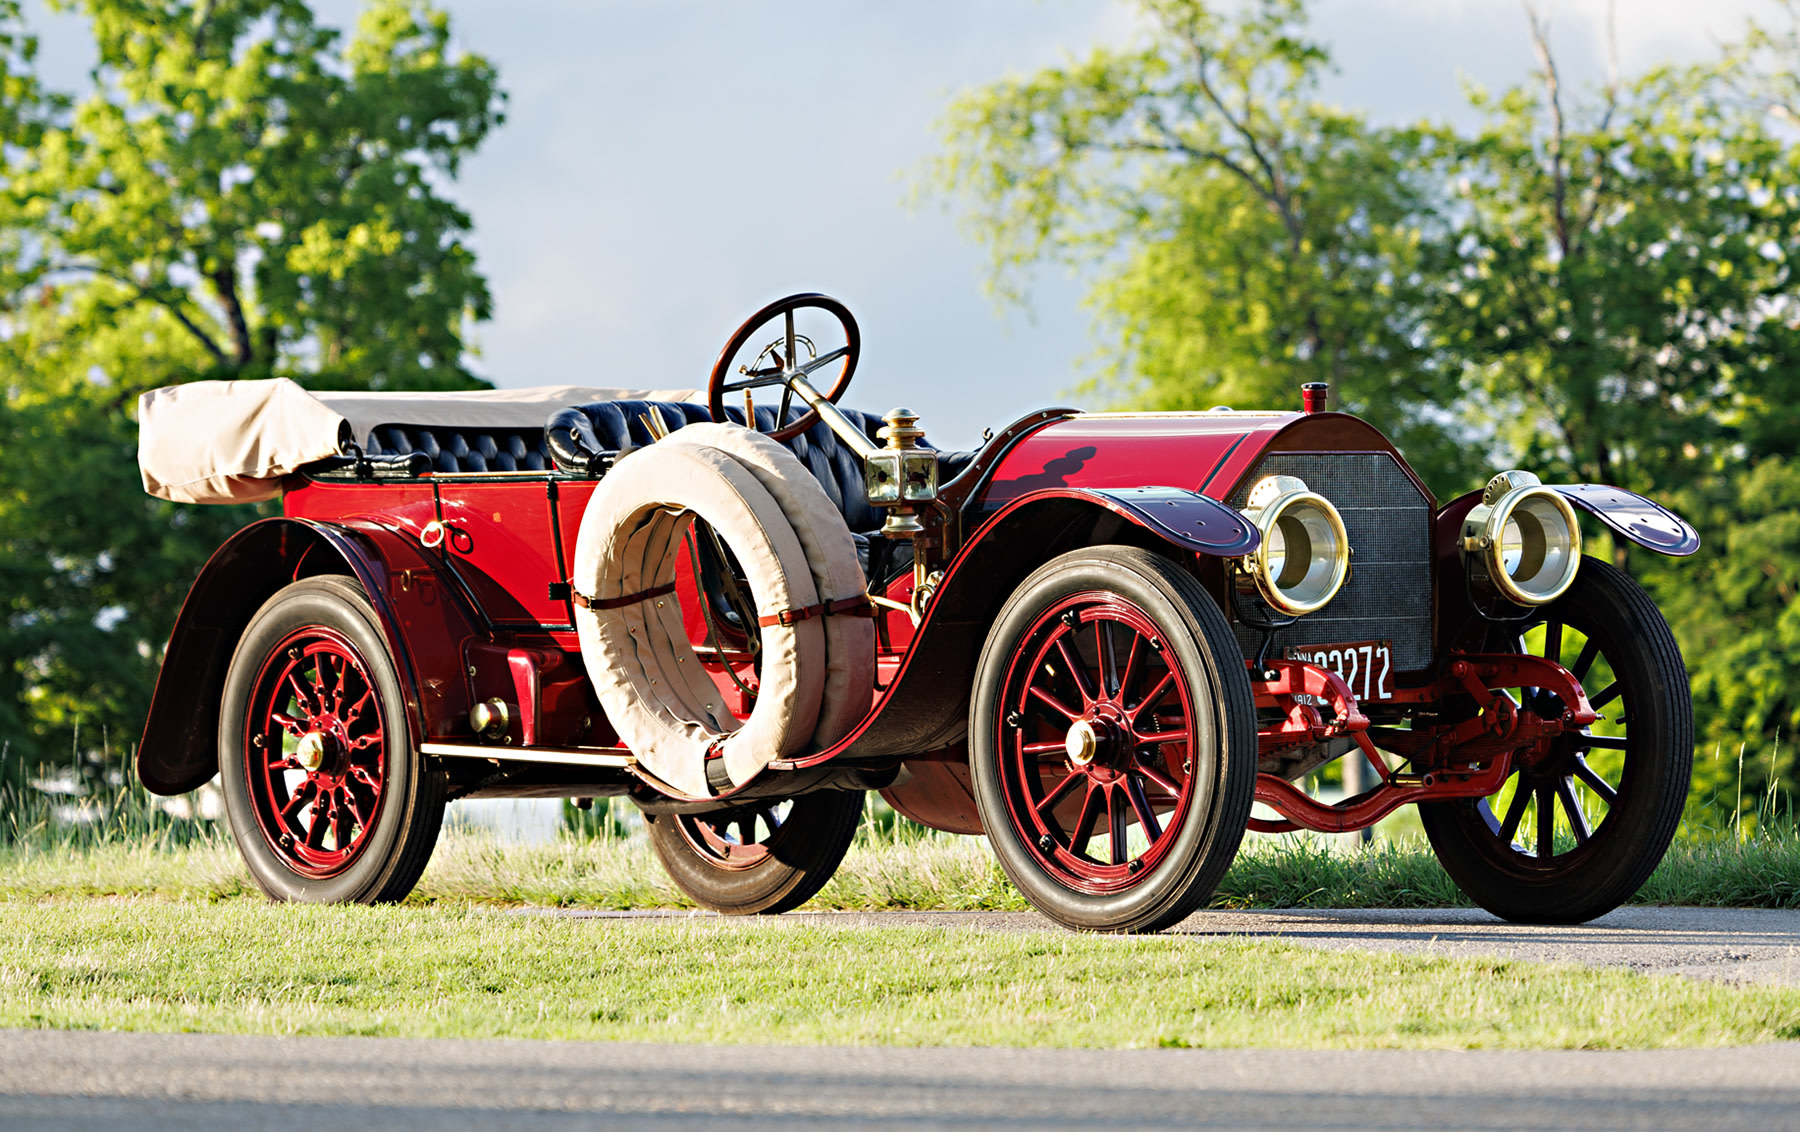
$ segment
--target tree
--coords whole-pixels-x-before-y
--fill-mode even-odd
[[[1320,104],[1311,94],[1329,55],[1305,36],[1302,0],[1253,0],[1228,17],[1203,0],[1140,0],[1150,28],[1147,42],[993,84],[957,98],[944,123],[948,152],[931,169],[935,185],[963,197],[969,230],[990,249],[992,282],[1004,299],[1020,299],[1024,270],[1046,258],[1099,271],[1088,301],[1096,312],[1111,384],[1148,408],[1296,406],[1300,382],[1328,381],[1340,405],[1371,417],[1400,439],[1430,481],[1457,487],[1474,476],[1468,452],[1438,406],[1454,401],[1455,373],[1445,370],[1422,332],[1430,293],[1420,256],[1443,228],[1436,209],[1436,139],[1426,131],[1373,129],[1361,116]]]
[[[0,628],[0,725],[10,743],[12,768],[67,747],[76,726],[96,749],[108,733],[116,753],[137,736],[166,636],[196,570],[217,544],[258,509],[175,506],[145,497],[136,476],[134,402],[143,389],[199,378],[289,376],[316,387],[463,388],[480,384],[465,368],[467,325],[489,313],[487,287],[466,244],[470,219],[440,192],[502,116],[493,67],[478,56],[450,54],[448,18],[423,1],[383,0],[368,8],[349,42],[317,24],[301,0],[80,0],[98,47],[91,91],[78,100],[43,92],[31,68],[35,48],[12,0],[0,0],[0,230],[0,578],[7,610]]]

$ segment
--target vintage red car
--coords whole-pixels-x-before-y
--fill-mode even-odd
[[[1693,723],[1683,659],[1657,607],[1623,571],[1582,553],[1582,514],[1625,541],[1675,556],[1698,548],[1692,527],[1654,502],[1606,485],[1545,486],[1525,471],[1500,471],[1484,489],[1440,505],[1376,426],[1324,408],[1324,387],[1306,387],[1301,411],[1036,412],[988,435],[978,452],[936,451],[905,409],[878,418],[837,408],[861,353],[855,319],[835,299],[798,294],[759,311],[728,341],[703,395],[544,389],[447,395],[309,394],[290,382],[198,383],[147,394],[141,413],[146,487],[176,500],[281,498],[283,515],[244,527],[204,567],[173,630],[137,760],[151,791],[185,792],[220,774],[233,834],[257,883],[275,899],[368,902],[403,898],[427,865],[448,800],[470,797],[630,797],[673,880],[703,906],[731,913],[779,913],[817,893],[845,855],[869,789],[927,827],[987,836],[1007,873],[1037,909],[1071,928],[1149,932],[1174,924],[1209,898],[1248,830],[1354,831],[1413,804],[1444,867],[1475,901],[1506,919],[1573,923],[1605,913],[1639,888],[1671,841],[1689,782]],[[1327,804],[1298,784],[1334,759],[1357,763],[1367,787]]]

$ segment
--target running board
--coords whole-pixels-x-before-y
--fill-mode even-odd
[[[424,742],[420,749],[426,755],[447,758],[466,758],[513,761],[609,768],[630,768],[636,765],[635,756],[626,748],[579,748],[517,747],[437,742]]]

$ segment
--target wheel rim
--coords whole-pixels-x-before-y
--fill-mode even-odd
[[[676,822],[689,846],[703,859],[715,867],[727,870],[740,870],[752,868],[768,859],[774,852],[786,829],[795,804],[792,800],[780,800],[761,806],[747,806],[717,814],[677,816]]]
[[[1113,593],[1081,593],[1064,599],[1044,612],[1025,634],[1006,673],[997,722],[1000,784],[1011,825],[1041,869],[1065,886],[1084,893],[1109,894],[1132,888],[1151,876],[1167,858],[1196,802],[1192,739],[1196,723],[1193,688],[1169,654],[1165,636],[1143,609]]]
[[[360,856],[378,822],[385,794],[388,727],[375,681],[358,648],[343,635],[325,626],[308,626],[289,635],[266,658],[253,686],[245,732],[245,763],[251,808],[265,840],[291,870],[311,877],[327,877],[344,871]]]
[[[1520,766],[1497,793],[1474,803],[1476,812],[1487,830],[1486,848],[1513,870],[1548,878],[1578,866],[1604,840],[1629,789],[1632,748],[1631,723],[1634,696],[1625,672],[1611,661],[1620,653],[1589,627],[1578,626],[1562,615],[1546,614],[1530,623],[1517,642],[1518,651],[1558,661],[1589,691],[1589,703],[1605,718],[1579,732],[1555,736],[1519,754]],[[1522,688],[1519,704],[1551,719],[1562,713],[1563,703],[1552,691]]]

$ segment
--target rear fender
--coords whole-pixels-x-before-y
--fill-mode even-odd
[[[407,726],[415,747],[429,733],[435,717],[468,711],[468,691],[457,660],[456,680],[434,671],[426,674],[424,697],[414,652],[401,628],[423,638],[473,635],[472,620],[447,587],[434,584],[435,571],[416,546],[392,530],[370,523],[331,525],[281,516],[251,524],[229,538],[202,568],[175,623],[159,673],[137,758],[138,778],[154,793],[172,795],[195,789],[218,772],[219,711],[226,674],[237,643],[255,612],[276,592],[295,580],[329,573],[354,576],[374,609],[408,701]],[[459,641],[445,656],[460,657]]]
[[[1059,554],[1085,546],[1130,543],[1177,556],[1233,557],[1254,550],[1261,538],[1255,527],[1231,507],[1184,489],[1149,487],[1125,489],[1060,488],[1034,493],[1011,502],[986,521],[951,563],[917,630],[914,641],[889,690],[866,723],[823,759],[845,750],[854,756],[899,755],[941,750],[958,742],[965,732],[970,691],[980,650],[1002,604],[1031,572]]]

